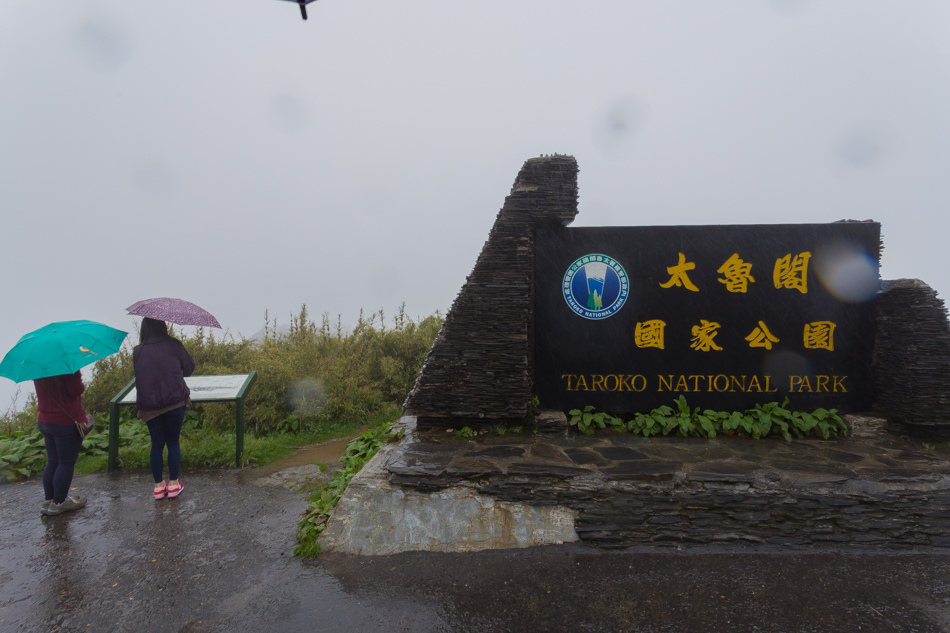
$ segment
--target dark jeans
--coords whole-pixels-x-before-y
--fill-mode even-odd
[[[75,464],[83,441],[75,425],[61,425],[38,422],[38,428],[43,436],[48,457],[48,461],[43,473],[43,483],[45,498],[59,504],[65,501],[71,485]]]
[[[151,439],[150,465],[155,483],[163,482],[163,453],[166,445],[168,448],[168,458],[169,480],[177,480],[179,475],[180,459],[181,455],[179,441],[186,409],[187,407],[183,406],[167,412],[146,422]]]

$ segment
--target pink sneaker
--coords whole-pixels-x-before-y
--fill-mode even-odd
[[[167,489],[167,485],[162,481],[161,488],[156,487],[153,491],[154,500],[161,500],[165,498]]]
[[[179,482],[176,487],[170,484],[166,487],[167,495],[168,499],[175,498],[180,495],[183,490],[183,485]]]

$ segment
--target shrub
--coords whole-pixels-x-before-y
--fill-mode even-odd
[[[330,422],[341,423],[359,422],[390,406],[401,406],[441,325],[442,317],[437,313],[416,321],[407,316],[403,304],[388,326],[382,309],[365,318],[363,312],[351,332],[345,332],[338,317],[334,325],[325,312],[319,324],[311,320],[305,304],[283,332],[266,315],[263,340],[236,338],[229,334],[215,337],[212,330],[198,327],[189,335],[173,331],[196,360],[196,375],[239,374],[257,371],[258,377],[245,402],[246,429],[253,434],[307,430]],[[130,343],[119,352],[97,363],[83,400],[87,410],[106,420],[109,402],[134,376]],[[207,427],[222,432],[233,432],[234,418],[233,405],[218,403],[195,404],[193,409]]]

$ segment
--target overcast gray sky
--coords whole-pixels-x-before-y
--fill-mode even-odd
[[[0,354],[12,347],[21,335],[51,321],[88,318],[131,331],[124,308],[142,298],[175,295],[205,306],[230,332],[251,335],[263,326],[265,310],[284,324],[305,302],[314,316],[326,311],[352,324],[360,309],[393,311],[403,301],[413,317],[447,310],[472,267],[523,161],[541,154],[571,154],[579,163],[580,213],[574,226],[829,222],[841,219],[873,219],[883,223],[883,278],[919,277],[945,297],[950,290],[950,208],[950,2],[851,0],[650,0],[321,0],[309,5],[310,20],[302,22],[296,4],[274,0],[3,0],[0,4],[0,210],[2,214]],[[6,408],[15,386],[0,378],[0,407]]]

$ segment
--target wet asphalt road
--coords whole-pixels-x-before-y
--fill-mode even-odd
[[[305,506],[303,498],[283,488],[254,485],[261,473],[248,470],[184,473],[185,493],[177,500],[155,502],[150,499],[151,482],[145,473],[76,477],[76,493],[89,496],[88,507],[65,516],[42,518],[37,511],[43,492],[37,481],[0,486],[0,632],[90,631],[183,632],[288,631],[432,632],[571,631],[809,631],[950,631],[950,550],[929,551],[706,549],[657,548],[604,552],[578,546],[466,554],[405,554],[388,557],[299,559],[292,556],[296,518]]]

